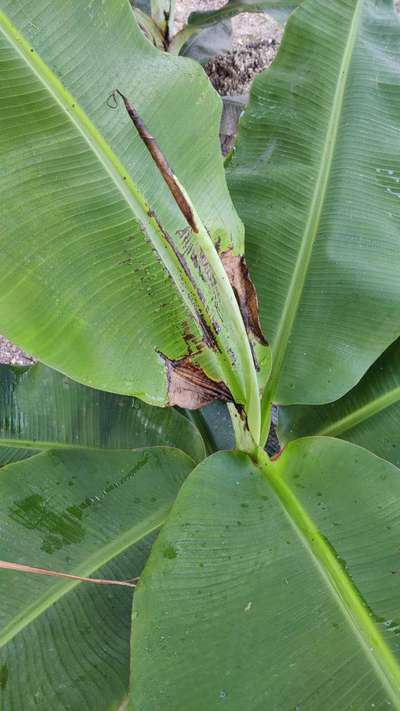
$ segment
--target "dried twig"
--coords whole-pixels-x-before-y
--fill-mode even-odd
[[[199,230],[191,207],[170,166],[166,158],[157,144],[156,140],[149,132],[140,116],[136,110],[121,91],[115,89],[110,96],[107,103],[112,108],[116,108],[110,104],[111,97],[116,105],[118,96],[122,97],[126,110],[134,125],[140,137],[144,142],[176,202],[183,215],[194,232],[198,233]]]
[[[57,577],[74,580],[87,583],[92,583],[100,585],[113,585],[124,586],[134,588],[140,578],[135,578],[125,581],[104,579],[88,578],[42,568],[4,561],[0,561],[0,569],[6,569],[28,573]]]

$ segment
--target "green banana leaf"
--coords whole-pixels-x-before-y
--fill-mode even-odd
[[[176,0],[150,0],[151,12],[153,18],[158,24],[163,33],[168,36],[173,33]]]
[[[158,26],[150,16],[149,16],[138,7],[133,7],[134,15],[137,23],[147,39],[156,47],[160,49],[165,49],[165,40]]]
[[[400,207],[400,62],[400,22],[394,11],[392,0],[307,0],[289,18],[280,50],[272,66],[255,79],[249,104],[240,125],[238,147],[227,167],[228,181],[235,205],[246,227],[246,254],[259,297],[262,323],[273,350],[273,371],[263,402],[275,401],[280,404],[321,404],[338,398],[355,385],[366,370],[399,334],[400,264],[399,233]]]
[[[196,462],[204,458],[205,454],[204,444],[198,430],[182,415],[172,408],[164,409],[152,407],[136,399],[112,394],[85,387],[42,365],[38,364],[27,368],[0,365],[0,462],[12,453],[13,459],[29,457],[37,451],[57,448],[106,450],[111,449],[130,449],[147,446],[160,445],[173,446],[185,452]]]
[[[228,255],[239,270],[244,234],[228,194],[218,144],[220,103],[199,66],[158,51],[142,36],[127,0],[115,0],[111,3],[75,3],[17,0],[1,1],[0,28],[2,112],[0,122],[1,187],[3,203],[7,205],[1,239],[0,331],[45,363],[90,386],[138,397],[154,405],[176,404],[198,406],[198,399],[230,398],[245,406],[254,436],[258,438],[259,419],[258,386],[250,347],[238,304],[219,255]],[[174,199],[121,101],[116,107],[114,89],[121,91],[134,105],[176,173],[168,178],[178,196]],[[268,370],[268,352],[259,339],[260,348]]]
[[[8,464],[28,458],[38,453],[38,451],[30,449],[1,446],[0,449],[0,468]]]
[[[135,595],[133,611],[131,709],[174,711],[212,711],[227,707],[232,711],[299,710],[313,711],[400,708],[400,577],[399,535],[400,479],[399,469],[354,445],[330,438],[308,438],[290,444],[278,460],[258,467],[245,455],[237,452],[219,453],[204,461],[189,475],[151,553]]]
[[[58,451],[46,452],[3,469],[0,478],[0,498],[1,520],[0,558],[12,562],[32,565],[79,576],[123,580],[140,575],[156,531],[164,521],[183,481],[193,466],[187,455],[171,448],[152,448],[128,452]],[[1,711],[33,710],[116,711],[127,694],[129,665],[129,638],[132,589],[118,586],[106,586],[0,569],[0,707]]]
[[[266,10],[267,14],[271,16],[278,24],[284,25],[286,22],[289,16],[303,0],[299,0],[298,5],[291,5],[285,9],[276,9]]]
[[[133,7],[137,8],[148,15],[164,35],[171,34],[173,30],[175,10],[175,0],[130,0]]]
[[[324,406],[293,406],[279,409],[279,440],[284,444],[293,439],[307,435],[326,435],[347,440],[363,447],[400,467],[399,423],[400,419],[400,341],[396,341],[374,364],[355,388],[342,398],[335,402]]]
[[[213,10],[195,12],[191,13],[188,19],[188,26],[205,27],[243,12],[262,12],[273,13],[273,11],[286,11],[290,12],[298,6],[302,0],[228,0],[228,2],[219,9]]]

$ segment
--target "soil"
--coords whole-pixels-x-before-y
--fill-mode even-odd
[[[271,64],[279,46],[281,33],[278,28],[274,36],[264,40],[250,42],[246,46],[236,48],[222,56],[217,57],[209,61],[205,67],[206,72],[215,89],[223,96],[248,94],[253,77]]]
[[[0,363],[6,364],[19,365],[27,365],[31,364],[36,361],[32,358],[26,354],[6,339],[0,335]]]
[[[243,95],[248,93],[251,82],[255,75],[271,64],[279,46],[283,31],[282,27],[267,15],[258,13],[243,13],[232,19],[233,35],[232,50],[224,55],[218,56],[206,64],[205,70],[216,90],[222,95]],[[204,11],[218,8],[225,4],[225,0],[177,0],[176,23],[176,30],[180,29],[185,24],[190,13],[196,10]]]

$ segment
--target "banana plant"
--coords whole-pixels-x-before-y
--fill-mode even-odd
[[[400,467],[400,444],[398,436],[398,426],[400,414],[400,343],[398,339],[371,367],[355,388],[335,402],[318,406],[291,406],[281,408],[279,414],[279,435],[281,443],[285,444],[292,439],[312,435],[321,435],[340,438],[357,444]]]
[[[279,22],[285,22],[289,14],[300,4],[301,0],[227,0],[226,4],[216,10],[192,12],[189,16],[187,25],[174,34],[174,16],[176,3],[172,0],[132,0],[133,7],[138,24],[148,39],[156,46],[172,53],[190,57],[204,64],[213,56],[224,53],[231,48],[232,36],[231,18],[243,12],[266,12],[271,15]]]
[[[255,79],[250,105],[241,124],[239,146],[228,166],[229,189],[246,229],[246,255],[258,293],[262,325],[270,340],[273,357],[273,370],[263,397],[263,430],[268,430],[268,404],[320,404],[333,401],[346,393],[399,334],[398,309],[400,294],[397,210],[400,193],[400,164],[395,146],[400,146],[398,123],[399,98],[393,88],[398,82],[396,57],[399,25],[391,0],[348,2],[308,2],[292,14],[282,50],[270,71]],[[367,75],[365,65],[374,69]]]
[[[400,474],[396,464],[328,431],[303,437],[302,425],[291,425],[293,438],[278,456],[270,457],[265,450],[273,403],[301,409],[331,406],[362,409],[373,391],[394,404],[396,381],[395,341],[400,337],[397,315],[400,292],[398,238],[400,162],[400,25],[391,0],[305,0],[288,19],[282,45],[273,66],[256,78],[240,127],[239,141],[224,170],[218,139],[221,104],[198,64],[159,50],[145,39],[126,0],[88,3],[0,0],[1,188],[4,209],[1,242],[0,331],[42,362],[23,370],[4,366],[0,373],[0,618],[0,711],[60,708],[79,711],[213,711],[225,706],[233,711],[400,709],[400,577],[399,534]],[[382,433],[371,418],[370,432]]]
[[[137,399],[108,393],[83,386],[55,371],[40,364],[27,367],[0,365],[0,463],[4,464],[29,457],[43,451],[59,449],[99,451],[106,450],[133,449],[153,445],[176,446],[198,463],[205,457],[204,442],[197,429],[189,420],[172,408],[165,410],[152,407]]]

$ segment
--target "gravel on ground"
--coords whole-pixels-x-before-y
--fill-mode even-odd
[[[222,95],[243,95],[248,93],[251,82],[255,75],[271,64],[279,46],[283,30],[281,26],[266,14],[258,13],[242,13],[232,19],[233,35],[231,52],[218,56],[208,62],[205,66],[205,70],[215,89]],[[225,0],[177,0],[176,20],[175,24],[177,31],[182,28],[191,12],[217,9],[225,4]]]
[[[2,336],[0,336],[0,363],[6,364],[19,365],[29,365],[35,362],[33,358],[25,353],[12,343]]]

